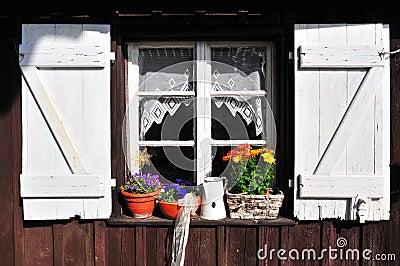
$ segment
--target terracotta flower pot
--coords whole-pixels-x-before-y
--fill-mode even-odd
[[[160,200],[159,202],[159,206],[162,213],[166,218],[171,219],[176,219],[177,215],[179,211],[179,210],[183,207],[178,205],[178,201],[171,202],[171,203]],[[197,196],[197,198],[198,204],[196,209],[196,213],[199,211],[200,207],[201,200],[200,196]]]
[[[153,212],[155,205],[155,200],[160,192],[160,190],[153,192],[145,194],[135,194],[127,192],[126,192],[122,190],[120,192],[124,197],[126,201],[128,209],[130,210],[133,217],[136,218],[147,218],[151,216]]]

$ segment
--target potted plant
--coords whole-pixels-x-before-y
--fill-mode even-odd
[[[126,183],[120,187],[120,192],[124,197],[126,201],[128,209],[130,210],[133,217],[136,218],[147,218],[151,216],[153,212],[155,205],[155,201],[157,197],[160,192],[160,183],[158,175],[153,175],[152,173],[142,174],[138,173],[134,173],[128,177]]]
[[[161,184],[159,180],[159,176],[155,174],[149,173],[145,174],[141,173],[142,167],[146,164],[150,164],[150,159],[151,155],[147,154],[147,150],[145,148],[137,157],[135,160],[139,165],[139,171],[128,175],[124,184],[120,186],[120,193],[124,198],[131,213],[134,218],[147,218],[151,216],[153,212],[155,205],[155,201],[157,197],[160,192]]]
[[[197,202],[196,213],[199,210],[201,201],[197,187],[191,185],[188,181],[180,179],[176,179],[175,183],[167,184],[162,186],[160,193],[158,195],[158,204],[161,211],[164,216],[169,219],[176,219],[179,211],[182,207],[179,201],[188,193],[193,193],[197,198]]]
[[[229,180],[230,188],[226,194],[230,218],[251,219],[276,219],[284,197],[282,191],[272,188],[272,182],[275,178],[275,169],[276,161],[274,151],[267,148],[253,148],[248,144],[241,144],[234,149],[228,152],[222,159],[224,161],[229,161],[231,166]]]

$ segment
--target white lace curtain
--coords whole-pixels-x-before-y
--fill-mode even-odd
[[[194,57],[192,48],[148,48],[144,49],[140,49],[139,59],[140,79],[140,92],[159,92],[160,95],[167,91],[193,91],[193,87]],[[224,47],[222,48],[211,48],[211,87],[213,91],[256,91],[265,90],[265,48],[252,47],[234,48]],[[147,98],[141,102],[141,127],[140,132],[142,139],[154,123],[161,124],[166,114],[173,116],[183,103],[188,106],[191,100],[186,97],[177,97]],[[262,101],[259,97],[241,96],[233,97],[214,97],[214,102],[217,108],[221,108],[224,104],[234,117],[238,112],[248,126],[253,121],[256,129],[256,135],[260,135],[263,131]]]

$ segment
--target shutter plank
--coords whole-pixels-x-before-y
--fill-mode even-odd
[[[101,45],[81,45],[67,44],[69,45],[61,44],[53,44],[51,45],[41,45],[37,46],[33,45],[21,45],[20,48],[21,61],[20,65],[23,66],[50,67],[64,67],[68,68],[73,67],[82,67],[80,68],[89,67],[91,68],[96,67],[105,67],[105,48]]]
[[[107,219],[111,213],[111,187],[110,104],[110,66],[109,62],[110,40],[110,26],[90,24],[27,24],[22,26],[22,40],[21,51],[31,50],[32,54],[21,56],[21,67],[36,72],[30,78],[38,84],[46,85],[39,89],[39,96],[50,99],[51,106],[38,106],[37,95],[28,88],[31,84],[23,81],[23,100],[23,122],[23,144],[23,161],[22,178],[26,175],[32,178],[39,178],[40,182],[28,182],[33,186],[21,188],[23,195],[24,220],[38,220],[69,219],[74,216],[83,219]],[[34,52],[44,50],[54,46],[54,57]],[[45,114],[52,114],[52,110],[57,112],[56,120],[52,117],[48,118]],[[74,170],[69,164],[77,160],[78,164]],[[29,58],[37,60],[34,66],[29,66],[33,61],[27,62]],[[97,64],[96,56],[105,62]],[[66,135],[68,139],[61,145],[59,140],[64,141]],[[71,147],[73,151],[66,153]],[[68,65],[74,60],[74,65]]]
[[[64,156],[67,161],[72,173],[87,173],[84,165],[77,151],[76,147],[72,141],[56,109],[52,100],[49,96],[46,90],[46,85],[41,80],[37,68],[32,66],[23,66],[21,69],[26,82],[32,93],[50,129],[62,151]]]
[[[346,101],[347,82],[347,69],[334,69],[336,70],[324,71],[319,71],[319,92],[318,107],[320,115],[318,123],[319,125],[319,145],[319,158],[328,145],[339,124],[348,105]],[[346,44],[346,27],[344,27],[340,24],[327,24],[319,34],[319,38],[324,40],[324,44],[329,45],[335,44],[340,45]],[[336,159],[337,161],[335,169],[336,174],[346,174],[346,160],[345,156],[341,156]]]
[[[357,220],[357,200],[360,196],[368,201],[366,220],[386,220],[389,216],[389,145],[388,124],[389,81],[388,70],[390,61],[380,58],[379,52],[390,50],[388,44],[388,27],[381,24],[303,24],[295,26],[295,46],[298,62],[295,66],[295,127],[295,188],[294,215],[301,220],[311,220],[329,218],[335,218]],[[311,49],[313,54],[306,52],[307,47]],[[314,79],[307,78],[313,73]],[[318,157],[314,162],[310,158]]]
[[[325,45],[317,46],[312,46],[302,45],[300,48],[300,68],[353,68],[380,67],[384,67],[384,61],[380,54],[383,50],[383,46],[367,45],[355,45],[323,46]]]
[[[383,176],[373,175],[361,175],[357,176],[337,175],[331,175],[327,176],[321,175],[305,175],[300,177],[299,183],[300,185],[300,197],[319,198],[354,198],[358,195],[367,196],[371,198],[380,198],[384,196],[384,187]]]
[[[377,88],[381,87],[384,70],[383,68],[371,68],[366,75],[352,100],[337,129],[315,169],[314,174],[322,174],[329,173],[335,165],[335,163],[344,151],[347,143],[351,136],[358,131],[358,126],[362,121],[359,114],[363,114],[366,109],[371,108],[371,102],[374,102],[376,92]]]
[[[100,197],[104,196],[104,177],[100,175],[29,175],[23,174],[20,175],[21,189],[21,197],[26,198],[46,198],[91,197]]]

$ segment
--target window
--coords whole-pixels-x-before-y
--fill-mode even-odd
[[[223,176],[226,164],[222,160],[222,155],[235,146],[243,143],[275,149],[275,124],[273,116],[274,100],[274,80],[272,75],[274,67],[274,44],[263,42],[192,42],[190,43],[130,43],[128,47],[129,63],[128,67],[129,111],[126,115],[125,125],[128,148],[125,153],[130,171],[134,172],[138,170],[133,158],[138,151],[146,148],[151,155],[152,166],[145,166],[144,171],[157,172],[160,176],[172,181],[176,178],[186,179],[194,184],[202,183],[205,176]]]
[[[389,26],[381,24],[353,24],[325,25],[302,24],[294,26],[294,83],[286,73],[292,63],[286,63],[286,35],[272,42],[208,42],[128,43],[128,87],[126,100],[130,102],[124,125],[126,161],[131,171],[137,170],[133,160],[136,152],[147,148],[153,155],[151,169],[172,180],[181,177],[199,185],[207,175],[224,175],[225,166],[221,159],[222,155],[233,146],[243,143],[275,149],[276,137],[273,114],[279,109],[280,119],[279,145],[280,155],[278,170],[282,176],[294,179],[293,188],[284,191],[293,196],[293,214],[300,220],[314,220],[330,218],[365,221],[389,220],[390,199],[390,64],[380,53],[389,50]],[[22,172],[20,176],[21,190],[25,220],[67,219],[77,216],[83,219],[105,219],[110,217],[112,198],[111,187],[115,185],[111,176],[113,154],[110,149],[112,141],[119,141],[119,117],[124,110],[111,112],[110,104],[123,106],[116,94],[110,93],[110,74],[110,29],[109,25],[79,24],[27,24],[23,26],[22,44],[19,48],[22,77]],[[121,54],[117,50],[117,64],[124,65]],[[275,108],[275,93],[279,92],[279,108]],[[279,91],[275,87],[275,76],[279,77]],[[279,71],[275,71],[275,61],[279,62]],[[110,124],[110,115],[118,125]],[[280,52],[275,54],[275,42]],[[280,179],[278,185],[287,180]]]

